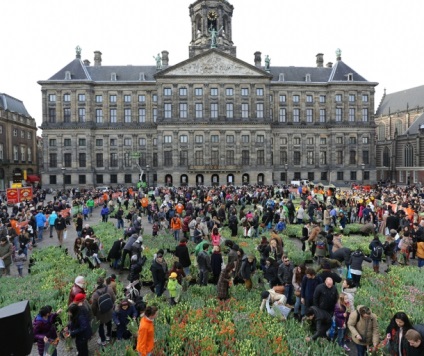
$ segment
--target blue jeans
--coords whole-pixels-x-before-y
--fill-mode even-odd
[[[189,276],[190,274],[190,267],[183,267],[184,272],[186,276]]]
[[[179,241],[180,230],[174,230],[173,233],[174,237],[176,241]]]
[[[418,267],[420,267],[420,268],[424,266],[424,259],[420,258],[418,258]]]
[[[117,227],[118,229],[122,227],[124,230],[124,220],[122,219],[117,219]]]
[[[362,345],[356,344],[357,352],[357,356],[363,356],[367,355],[367,347]]]
[[[120,258],[115,258],[117,259],[114,259],[112,266],[114,269],[118,269],[120,261]]]
[[[301,316],[304,316],[306,312],[306,306],[303,304],[301,304],[301,297],[297,297],[296,295],[296,301],[294,307],[294,314],[299,314],[299,310]]]
[[[285,286],[284,295],[286,296],[287,300],[287,304],[293,305],[292,301],[294,290],[294,288],[292,284],[288,284],[286,285]]]
[[[89,211],[89,214],[92,215],[93,211],[93,207],[88,207]]]
[[[50,237],[54,236],[53,235],[53,233],[54,225],[50,225]]]
[[[39,240],[42,240],[43,236],[44,227],[42,226],[38,226],[37,229],[38,230],[37,235]]]
[[[160,297],[163,294],[164,290],[164,282],[160,283],[156,285],[155,286],[155,292],[156,296]]]
[[[346,328],[342,328],[338,327],[337,330],[337,342],[339,346],[343,347],[344,343],[345,344],[344,340],[346,332]]]

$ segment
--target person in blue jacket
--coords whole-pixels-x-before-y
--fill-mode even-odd
[[[136,319],[137,315],[137,312],[135,308],[127,299],[123,299],[116,309],[113,313],[113,321],[117,327],[117,339],[119,340],[123,339],[127,340],[131,338],[131,334],[127,328],[129,321],[128,317]]]
[[[89,318],[88,312],[84,311],[84,308],[80,308],[78,304],[72,303],[68,308],[68,314],[70,318],[70,321],[68,325],[64,330],[66,338],[70,337],[75,338],[75,342],[78,354],[78,356],[89,356],[88,347],[88,342],[92,335],[92,331],[90,323]]]

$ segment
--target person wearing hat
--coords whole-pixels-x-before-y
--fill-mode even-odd
[[[256,270],[256,260],[254,255],[253,254],[249,254],[243,256],[241,265],[239,273],[241,278],[244,280],[245,286],[249,292],[252,288],[252,277],[254,274]]]
[[[88,318],[90,320],[90,324],[94,316],[92,311],[91,306],[89,302],[86,298],[86,294],[82,293],[78,293],[75,297],[73,301],[73,303],[78,305],[79,306],[83,313],[87,314]]]
[[[113,313],[113,322],[117,327],[116,332],[116,336],[117,340],[123,340],[121,339],[127,340],[131,338],[132,336],[130,332],[127,328],[129,321],[129,317],[135,320],[137,316],[137,312],[135,308],[127,299],[123,299],[119,304]]]
[[[177,278],[177,274],[176,272],[172,272],[169,277],[167,288],[169,292],[170,300],[170,305],[176,305],[177,303],[176,299],[178,292],[178,290],[181,290],[181,286],[178,283]]]
[[[81,294],[80,293],[85,295],[85,289],[86,285],[85,278],[82,276],[77,276],[75,279],[74,284],[71,288],[68,300],[68,305],[70,305],[74,300],[77,294]]]

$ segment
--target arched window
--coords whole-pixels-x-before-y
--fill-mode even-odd
[[[180,180],[181,187],[182,186],[186,186],[188,183],[188,179],[187,175],[183,174],[185,175],[181,175]]]
[[[243,174],[242,179],[242,184],[244,185],[248,185],[250,180],[249,175],[250,174]]]
[[[264,175],[265,174],[262,173],[258,174],[257,179],[257,184],[262,185],[264,184]]]
[[[173,180],[172,175],[169,175],[169,174],[165,176],[165,182],[166,186],[172,186],[173,184]]]
[[[390,151],[389,147],[385,147],[383,151],[383,166],[386,167],[390,167]]]
[[[396,130],[398,135],[402,135],[403,133],[403,124],[401,120],[399,119],[400,120],[396,120],[395,125],[395,132]]]
[[[227,177],[227,184],[234,184],[234,175],[232,174],[228,174]]]
[[[385,133],[386,129],[384,124],[382,124],[378,126],[378,140],[384,140],[385,138]]]
[[[196,176],[196,184],[199,185],[203,185],[204,183],[204,179],[203,175],[199,174],[197,175]]]
[[[404,163],[405,167],[410,167],[414,166],[414,158],[413,156],[414,152],[412,145],[408,143],[405,147],[404,152]]]
[[[211,181],[213,186],[215,186],[219,185],[219,175],[215,174],[214,173],[211,177]]]

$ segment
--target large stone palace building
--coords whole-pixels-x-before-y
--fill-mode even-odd
[[[78,186],[133,184],[138,181],[141,168],[149,184],[165,185],[262,184],[282,183],[299,178],[326,183],[376,182],[375,158],[374,89],[377,83],[368,81],[342,61],[340,50],[336,51],[336,61],[325,65],[322,53],[315,56],[316,65],[310,67],[272,66],[269,58],[256,51],[252,65],[238,58],[232,38],[233,6],[226,0],[197,0],[189,8],[192,29],[188,60],[170,66],[168,51],[157,54],[155,66],[102,66],[102,52],[94,51],[94,65],[81,58],[81,48],[76,49],[76,58],[47,80],[38,81],[42,87],[43,133],[43,184],[60,187],[64,184]]]
[[[377,110],[375,120],[377,127],[377,152],[376,159],[377,179],[402,184],[412,184],[424,181],[424,86],[421,86],[389,94],[384,93],[383,97]]]
[[[4,93],[0,93],[0,190],[4,190],[12,185],[13,181],[21,183],[26,177],[28,182],[34,182],[39,180],[38,176],[37,133],[37,126],[34,118],[30,116],[22,101]]]

